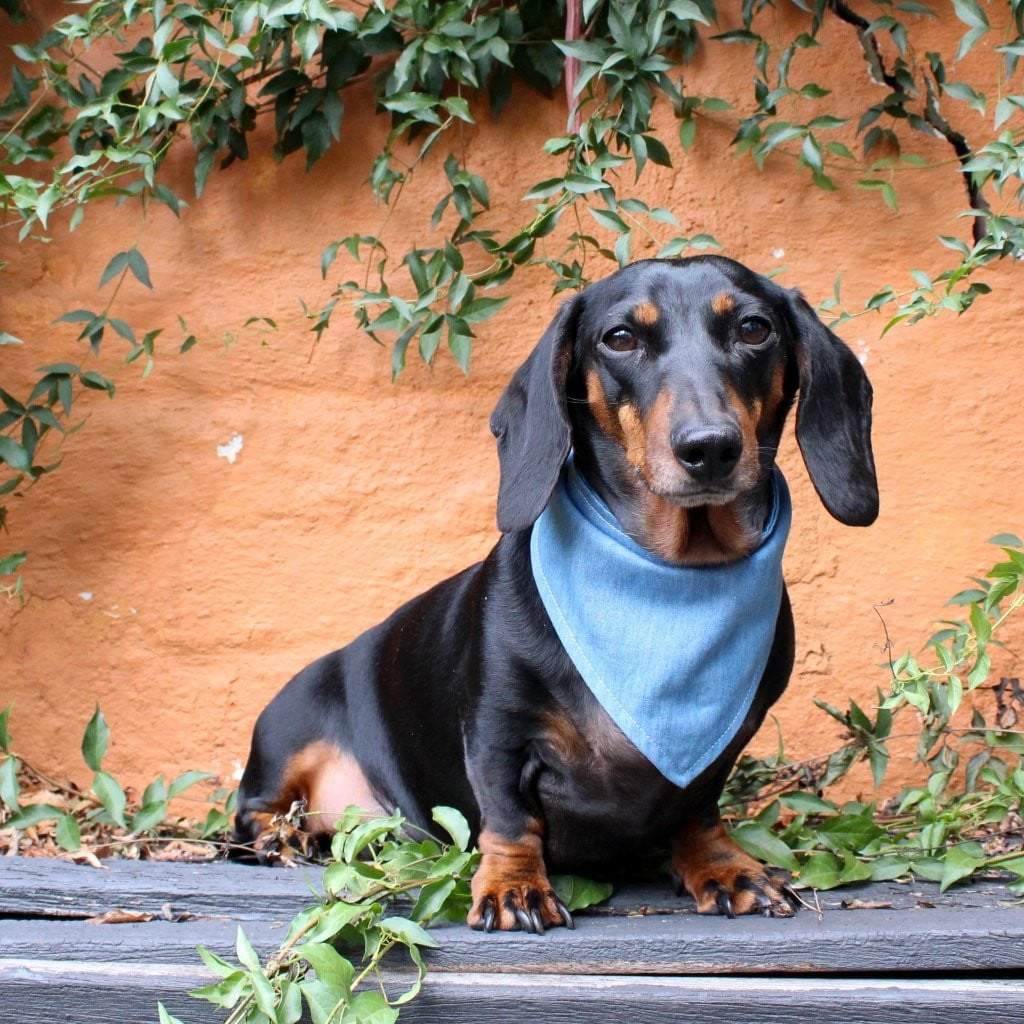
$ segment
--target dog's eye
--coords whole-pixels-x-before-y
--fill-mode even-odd
[[[602,339],[602,344],[613,351],[623,353],[635,350],[639,343],[635,335],[627,327],[618,327],[608,332]]]
[[[771,324],[762,317],[752,316],[744,319],[740,325],[740,335],[745,344],[756,345],[763,343],[769,336],[772,330]]]

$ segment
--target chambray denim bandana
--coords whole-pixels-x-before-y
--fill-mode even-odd
[[[787,484],[778,468],[773,469],[771,505],[760,546],[743,559],[728,564],[694,567],[671,565],[647,551],[627,535],[607,506],[576,469],[570,455],[553,495],[533,527],[530,550],[533,575],[544,606],[562,644],[590,690],[620,729],[668,780],[684,788],[719,756],[738,730],[753,701],[771,649],[783,589],[782,558],[791,523],[791,504]]]

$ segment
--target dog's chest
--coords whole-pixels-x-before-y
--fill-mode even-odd
[[[638,789],[648,793],[651,787],[675,789],[622,731],[600,704],[591,698],[580,708],[572,713],[562,710],[548,712],[543,720],[541,757],[546,770],[549,797],[605,801],[617,798],[634,799]]]

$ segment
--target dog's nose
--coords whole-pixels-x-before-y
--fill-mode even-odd
[[[673,433],[671,440],[673,450],[678,460],[696,481],[709,484],[718,482],[726,478],[738,464],[742,451],[742,437],[737,428],[728,423],[712,426],[678,428]]]

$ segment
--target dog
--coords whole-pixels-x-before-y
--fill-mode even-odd
[[[327,832],[349,803],[399,809],[413,822],[427,827],[433,805],[453,805],[467,817],[481,853],[467,922],[474,928],[537,932],[573,921],[550,885],[549,871],[568,870],[604,877],[633,868],[659,850],[701,913],[791,915],[795,906],[787,874],[760,864],[728,837],[717,806],[730,769],[788,683],[794,660],[794,622],[780,575],[762,668],[715,756],[682,786],[659,771],[591,690],[557,633],[537,587],[530,538],[571,462],[576,474],[611,514],[634,558],[646,558],[661,571],[713,572],[741,564],[757,549],[771,506],[775,457],[789,409],[798,401],[795,434],[805,465],[824,507],[844,525],[869,526],[878,515],[878,489],[871,445],[871,386],[858,359],[799,295],[723,256],[638,261],[583,289],[564,304],[502,395],[491,419],[501,466],[496,518],[502,536],[485,559],[413,599],[344,648],[313,662],[290,681],[259,716],[239,793],[235,838],[248,843],[273,815],[304,799],[311,831]],[[726,656],[746,642],[729,632],[715,640]],[[679,751],[702,745],[688,735],[673,735]],[[726,682],[714,697],[727,710],[733,698]],[[633,675],[644,671],[644,656],[628,660]]]

